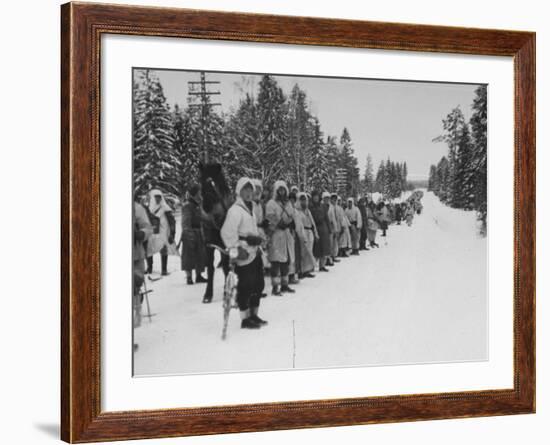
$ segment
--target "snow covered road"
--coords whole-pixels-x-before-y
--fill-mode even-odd
[[[387,244],[379,237],[380,248],[344,259],[327,273],[317,273],[316,278],[301,280],[295,294],[261,299],[260,315],[269,321],[269,325],[257,331],[241,330],[238,311],[231,311],[227,341],[220,340],[222,321],[221,297],[223,282],[221,270],[216,271],[215,297],[211,305],[202,304],[203,284],[186,286],[184,272],[179,271],[179,257],[170,257],[170,276],[147,285],[155,291],[149,297],[155,315],[150,323],[146,317],[134,335],[139,348],[134,357],[135,375],[173,374],[354,366],[485,360],[487,356],[486,240],[476,234],[475,213],[444,207],[432,193],[426,192],[423,199],[424,211],[415,217],[412,227],[392,225],[388,231]],[[266,293],[270,292],[270,283],[266,276]],[[160,259],[155,257],[156,268]]]

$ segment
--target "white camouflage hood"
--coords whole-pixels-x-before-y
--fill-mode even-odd
[[[282,187],[283,188],[286,190],[288,197],[289,191],[288,187],[285,182],[286,181],[280,180],[279,180],[275,182],[273,188],[273,199],[276,199],[277,197],[277,193],[278,189]]]
[[[247,177],[241,177],[238,181],[235,188],[235,193],[237,198],[240,198],[240,193],[243,187],[247,185],[247,184],[251,185],[254,190],[254,184],[253,180]]]

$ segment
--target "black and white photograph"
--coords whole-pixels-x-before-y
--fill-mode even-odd
[[[547,444],[550,418],[550,323],[545,322],[550,310],[550,243],[548,195],[550,148],[550,91],[544,80],[550,73],[550,25],[545,1],[485,2],[466,0],[451,5],[434,0],[378,2],[298,0],[33,0],[6,3],[3,9],[2,130],[2,190],[16,195],[4,205],[2,298],[2,443],[9,445],[51,445],[55,443],[122,443],[129,440],[172,445],[489,445]]]
[[[133,376],[174,375],[486,361],[488,357],[487,198],[487,84],[310,76],[286,74],[179,70],[162,67],[136,67],[132,69],[133,211],[133,231]]]

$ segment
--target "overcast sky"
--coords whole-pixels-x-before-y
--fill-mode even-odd
[[[400,162],[407,161],[410,179],[427,179],[430,165],[436,163],[448,151],[444,143],[433,143],[432,139],[442,133],[442,119],[458,104],[469,120],[476,85],[405,81],[310,77],[275,75],[276,79],[287,96],[296,82],[307,94],[311,112],[319,118],[324,135],[335,135],[339,137],[343,128],[347,127],[352,137],[353,147],[363,174],[367,155],[371,154],[376,172],[379,162],[388,158]],[[214,102],[221,102],[222,107],[216,107],[218,111],[228,111],[238,106],[240,98],[248,91],[257,96],[257,87],[262,75],[254,75],[234,73],[207,73],[207,80],[214,80],[222,82],[212,88],[220,91],[221,95],[212,97]],[[155,70],[161,82],[167,99],[172,107],[176,103],[183,107],[187,104],[188,90],[188,80],[199,80],[199,71]]]

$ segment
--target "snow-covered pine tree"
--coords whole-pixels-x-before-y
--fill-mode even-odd
[[[475,91],[474,101],[472,105],[473,113],[470,120],[473,147],[472,160],[472,172],[474,176],[474,207],[478,213],[479,218],[482,222],[482,231],[486,234],[487,204],[487,85],[480,85]]]
[[[272,185],[274,181],[279,179],[284,178],[284,173],[287,137],[285,129],[285,123],[287,111],[287,104],[286,99],[281,88],[273,77],[265,74],[259,84],[259,91],[257,101],[258,125],[258,152],[255,154],[260,157],[261,161],[262,169],[261,177],[267,185]]]
[[[370,154],[367,155],[366,164],[364,177],[363,184],[363,193],[374,193],[374,180],[373,163],[372,158]]]
[[[325,151],[327,162],[327,168],[329,180],[328,191],[336,191],[336,173],[338,168],[340,168],[340,154],[338,146],[336,142],[336,137],[332,136],[327,136],[325,147]]]
[[[177,177],[179,160],[174,150],[174,134],[172,117],[160,81],[153,71],[147,69],[134,71],[136,86],[133,99],[134,111],[133,148],[134,169],[133,173],[134,185],[134,193],[142,195],[152,188],[158,188],[169,195],[178,196],[179,190]]]
[[[224,138],[225,128],[226,122],[224,116],[217,113],[212,107],[208,107],[205,117],[204,129],[205,133],[204,138],[206,144],[208,148],[210,162],[221,162],[225,158],[226,150]],[[199,127],[201,132],[203,127]],[[205,154],[201,153],[203,157]]]
[[[401,167],[398,162],[392,162],[393,167],[392,190],[392,198],[395,199],[400,197],[403,190],[402,185],[402,176]]]
[[[474,178],[472,166],[472,147],[469,128],[468,124],[464,122],[460,135],[456,152],[456,161],[452,187],[453,193],[452,197],[453,201],[452,203],[453,207],[459,208],[467,210],[472,210],[474,206]]]
[[[394,172],[393,164],[389,158],[387,158],[385,166],[385,175],[384,190],[383,194],[385,198],[392,198],[393,194],[393,190]]]
[[[437,183],[436,166],[432,164],[430,167],[429,174],[428,187],[428,191],[433,191],[437,190]]]
[[[347,197],[356,197],[360,192],[360,175],[357,158],[355,157],[350,134],[347,128],[344,128],[340,139],[340,168],[344,168],[347,173],[347,184],[345,192]]]
[[[386,181],[386,176],[385,165],[384,161],[381,161],[379,167],[377,171],[375,182],[375,191],[384,194],[384,189]]]
[[[180,197],[184,197],[186,192],[191,185],[196,182],[199,175],[198,169],[198,165],[200,161],[200,147],[198,130],[200,126],[198,112],[188,108],[184,111],[176,104],[172,113],[173,125],[173,143],[174,151],[179,160],[177,167],[177,173],[178,193]]]
[[[183,111],[177,103],[172,114],[174,133],[174,151],[180,163],[178,170],[178,184],[182,198],[189,187],[199,180],[199,163],[204,161],[206,149],[210,162],[222,162],[226,152],[225,141],[224,143],[225,123],[224,118],[216,113],[212,107],[207,107],[203,115],[200,107],[187,106]]]
[[[222,158],[225,173],[229,183],[233,184],[242,176],[247,176],[253,178],[264,178],[265,169],[263,165],[263,147],[260,143],[260,122],[258,116],[257,105],[253,97],[247,93],[241,100],[237,109],[229,117],[226,124],[224,138],[226,142],[226,149]]]
[[[430,175],[429,188],[445,203],[454,207],[468,210],[475,209],[482,224],[482,233],[486,232],[487,203],[486,172],[487,164],[487,85],[481,85],[475,89],[474,101],[472,105],[473,113],[468,126],[459,106],[452,110],[443,121],[444,134],[434,139],[435,142],[445,141],[449,147],[448,156],[441,159],[437,166],[430,166]]]
[[[395,163],[396,187],[396,196],[394,197],[398,198],[404,190],[403,177],[403,169],[402,165],[398,162]]]
[[[458,206],[461,200],[460,197],[459,181],[455,181],[455,177],[457,172],[457,165],[456,167],[458,145],[460,140],[465,122],[464,116],[459,106],[456,106],[442,121],[444,133],[443,134],[435,138],[433,142],[445,142],[449,149],[448,153],[449,173],[450,177],[448,179],[450,186],[447,192],[447,202],[454,207]]]
[[[289,184],[298,186],[299,190],[305,190],[308,186],[308,177],[309,165],[311,162],[311,137],[310,120],[311,116],[308,110],[306,102],[306,93],[296,83],[288,99],[286,126],[286,155],[284,159],[285,165],[286,179]]]
[[[443,156],[437,165],[436,170],[436,186],[435,193],[443,203],[447,203],[449,198],[450,192],[450,169],[449,162],[446,156]]]
[[[309,183],[306,189],[308,191],[316,190],[321,191],[326,190],[330,188],[329,157],[327,154],[327,146],[323,142],[323,134],[321,130],[320,123],[316,117],[312,117],[309,126],[312,134],[311,141],[311,161],[308,168]]]
[[[385,179],[383,191],[383,194],[385,198],[389,198],[391,195],[391,187],[393,171],[392,170],[392,165],[390,159],[388,158],[385,162]]]

